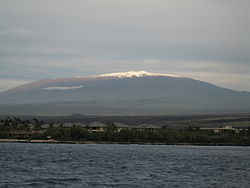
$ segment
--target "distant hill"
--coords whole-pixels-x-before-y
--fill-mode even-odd
[[[150,73],[143,71],[134,72],[130,72],[106,74],[96,76],[68,78],[49,80],[42,80],[28,84],[0,93],[0,114],[16,114],[59,115],[79,114],[94,115],[150,115],[179,114],[208,113],[227,113],[250,112],[250,93],[246,92],[241,92],[219,87],[209,83],[201,81],[170,74],[164,74]]]

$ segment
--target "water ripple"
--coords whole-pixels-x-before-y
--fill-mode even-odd
[[[156,187],[167,187],[202,188],[214,187],[223,188],[243,187],[250,188],[250,160],[249,162],[250,151],[250,147],[217,147],[179,146],[121,145],[115,144],[111,145],[105,144],[101,145],[93,144],[88,145],[42,144],[0,143],[0,187],[86,187],[103,188],[116,187],[120,188],[135,187],[143,187],[147,188]]]

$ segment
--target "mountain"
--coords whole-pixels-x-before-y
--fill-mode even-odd
[[[129,71],[131,72],[115,73],[85,77],[65,78],[50,80],[42,80],[28,84],[0,93],[0,114],[8,114],[65,115],[76,113],[84,114],[103,115],[150,115],[177,114],[208,113],[223,113],[246,112],[250,112],[250,93],[246,92],[241,92],[219,87],[209,83],[201,81],[170,74],[165,74],[151,73],[143,71]]]

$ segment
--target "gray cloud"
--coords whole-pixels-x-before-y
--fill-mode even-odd
[[[22,0],[11,0],[9,1],[0,1],[0,78],[4,79],[27,80],[36,80],[46,78],[65,77],[133,70],[144,70],[156,72],[162,72],[177,73],[212,82],[221,86],[250,91],[249,81],[250,69],[250,40],[249,36],[250,28],[250,2],[246,0],[184,0],[129,0],[125,1],[109,0],[104,1],[94,0],[77,0],[73,1],[63,0],[44,1]]]

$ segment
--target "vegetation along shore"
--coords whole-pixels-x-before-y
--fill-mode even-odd
[[[0,120],[0,142],[10,142],[33,143],[68,143],[73,144],[77,143],[84,144],[98,143],[101,144],[106,143],[129,144],[164,144],[187,145],[250,145],[250,129],[248,126],[242,127],[225,126],[215,127],[202,127],[189,125],[184,127],[179,127],[157,126],[146,124],[142,124],[133,126],[129,126],[121,123],[107,122],[92,122],[88,124],[74,123],[45,122],[35,118],[28,120],[23,120],[17,117],[7,117]]]

